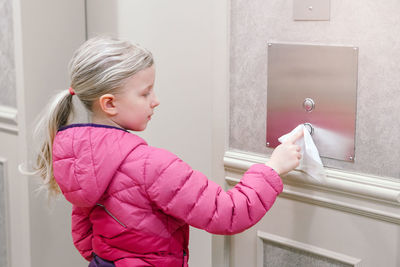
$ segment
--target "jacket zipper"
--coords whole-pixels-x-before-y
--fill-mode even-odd
[[[182,267],[186,266],[185,265],[185,258],[187,254],[185,250],[183,250],[183,262]]]
[[[109,215],[117,222],[122,226],[125,228],[127,228],[126,225],[125,225],[120,221],[112,214],[110,213],[104,205],[100,204],[96,204],[96,205],[101,207],[105,210],[108,215]]]

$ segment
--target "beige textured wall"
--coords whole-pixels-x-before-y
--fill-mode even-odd
[[[356,132],[356,151],[354,163],[328,159],[323,159],[324,166],[369,174],[400,178],[400,121],[399,117],[400,111],[400,36],[400,2],[396,0],[375,1],[371,0],[331,0],[331,21],[293,21],[293,0],[256,0],[252,1],[232,0],[231,19],[230,107],[230,148],[265,154],[272,151],[265,147],[266,125],[267,73],[267,42],[279,42],[336,45],[349,45],[359,47],[359,65]]]

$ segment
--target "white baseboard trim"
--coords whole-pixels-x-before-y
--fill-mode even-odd
[[[333,260],[356,267],[361,267],[361,259],[356,258],[352,257],[339,253],[314,246],[283,237],[260,231],[257,231],[258,242],[257,247],[257,266],[260,267],[264,266],[264,257],[263,242],[273,243],[278,244],[282,246],[297,250],[302,251],[325,258]]]
[[[285,185],[283,193],[279,196],[286,198],[311,204],[335,209],[397,224],[400,224],[400,216],[399,212],[400,206],[400,181],[393,178],[381,177],[353,173],[325,168],[327,176],[325,183],[321,183],[309,178],[303,173],[299,171],[293,171],[282,178]],[[225,180],[228,184],[233,185],[239,182],[241,176],[252,164],[259,163],[265,163],[268,159],[267,157],[240,151],[226,151],[224,158],[224,163],[226,174]]]
[[[0,105],[0,131],[4,131],[9,132],[14,134],[18,134],[17,112],[17,109],[11,107]]]

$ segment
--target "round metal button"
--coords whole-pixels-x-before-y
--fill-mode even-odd
[[[314,128],[311,123],[304,123],[305,128],[307,129],[311,136],[312,134],[313,136],[314,130]]]
[[[315,105],[314,101],[310,98],[306,98],[303,103],[303,107],[307,112],[311,112],[314,109]]]

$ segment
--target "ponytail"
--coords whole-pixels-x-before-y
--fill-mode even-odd
[[[72,96],[68,90],[63,90],[54,97],[50,103],[44,110],[42,114],[39,118],[34,131],[35,142],[38,142],[39,146],[36,157],[35,171],[43,180],[43,185],[48,191],[49,196],[57,196],[61,191],[54,178],[52,162],[52,147],[54,138],[59,128],[68,124],[70,116],[73,111]]]

